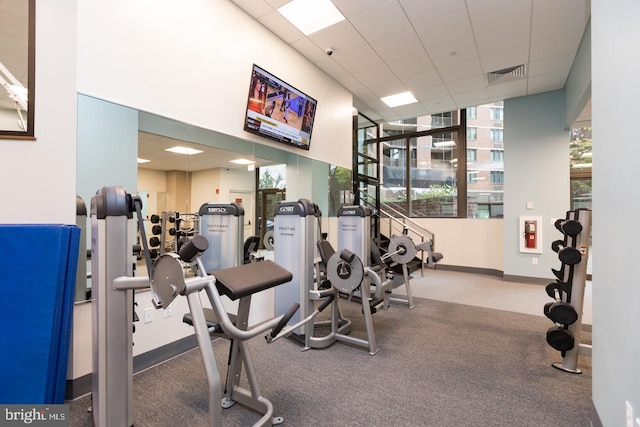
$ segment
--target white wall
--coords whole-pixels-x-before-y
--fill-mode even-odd
[[[188,0],[177,2],[166,0],[116,0],[108,2],[80,2],[78,9],[78,90],[87,94],[226,134],[267,144],[264,139],[251,136],[242,130],[252,63],[257,64],[318,100],[318,108],[309,152],[281,146],[281,148],[320,160],[350,168],[351,147],[352,98],[350,93],[231,3],[224,0]]]
[[[632,42],[640,38],[638,19],[640,15],[640,2],[634,0],[592,1],[592,50],[593,198],[593,245],[597,253],[593,260],[593,400],[603,426],[625,426],[625,400],[632,405],[636,417],[640,417],[640,286],[638,282],[638,259],[635,245],[640,239],[640,230],[637,219],[640,211],[640,199],[636,192],[638,181],[638,160],[640,156],[640,145],[633,133],[638,116],[635,108],[640,92],[640,54]]]
[[[75,224],[76,198],[76,50],[76,0],[62,0],[54,2],[47,0],[37,0],[36,43],[35,140],[0,140],[3,161],[0,170],[0,198],[2,206],[0,213],[0,223],[54,223]]]
[[[428,219],[414,218],[413,220],[422,227],[432,231],[435,235],[435,250],[442,253],[444,257],[440,264],[446,265],[467,267],[500,271],[504,271],[503,258],[503,219],[490,219],[486,220],[470,219],[436,218]]]
[[[569,176],[569,134],[564,125],[564,100],[563,91],[554,91],[536,95],[506,100],[504,106],[504,204],[504,275],[546,278],[552,278],[551,268],[560,268],[560,263],[556,253],[551,250],[551,242],[563,237],[552,224],[557,218],[564,217],[570,207]],[[542,254],[520,253],[520,241],[523,237],[520,233],[519,216],[542,216]],[[533,265],[533,259],[537,259],[538,263]],[[531,210],[527,207],[531,202]]]

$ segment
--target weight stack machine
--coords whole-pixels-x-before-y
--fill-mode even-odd
[[[556,324],[548,329],[546,338],[549,345],[562,353],[562,363],[553,363],[552,367],[571,373],[580,374],[581,370],[577,368],[577,361],[579,353],[590,354],[591,345],[580,344],[580,336],[582,329],[582,318],[590,241],[592,211],[588,209],[578,209],[567,213],[565,219],[558,219],[554,225],[565,237],[561,240],[557,240],[552,243],[552,249],[557,253],[562,264],[560,270],[551,269],[557,280],[546,285],[546,293],[555,300],[544,305],[544,314]]]
[[[338,252],[344,249],[348,249],[357,255],[361,260],[365,268],[370,266],[371,250],[371,219],[372,211],[368,208],[364,206],[343,206],[337,211],[338,223],[338,237],[337,250]]]
[[[279,265],[292,273],[292,280],[275,288],[275,313],[286,312],[292,304],[299,302],[301,306],[299,310],[290,321],[291,325],[306,317],[314,310],[313,303],[308,294],[314,289],[314,255],[316,244],[316,235],[315,230],[317,219],[316,215],[317,207],[310,201],[306,199],[300,199],[296,201],[281,201],[276,205],[274,213],[274,261]],[[303,335],[302,328],[298,328],[293,334]]]
[[[199,233],[207,239],[210,248],[200,256],[207,273],[220,269],[234,267],[243,264],[244,222],[244,208],[238,203],[221,204],[205,203],[200,207],[199,212],[200,219],[199,223]]]

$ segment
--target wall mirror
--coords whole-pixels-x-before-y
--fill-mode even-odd
[[[91,197],[104,185],[122,185],[129,193],[138,193],[143,200],[143,213],[147,238],[154,237],[153,226],[150,216],[178,212],[187,219],[190,214],[197,213],[201,205],[208,202],[239,202],[245,210],[244,230],[245,238],[259,233],[260,211],[255,202],[261,185],[255,173],[270,165],[285,170],[287,197],[304,194],[318,204],[326,217],[337,209],[331,205],[339,202],[339,194],[345,190],[335,185],[350,186],[350,175],[346,173],[346,179],[336,180],[336,168],[326,163],[309,159],[293,152],[204,129],[165,117],[136,110],[86,95],[78,94],[77,194],[84,200],[89,211]],[[78,280],[76,302],[84,301],[90,294],[90,281]],[[175,147],[191,150],[196,154],[178,153],[166,150]],[[312,186],[312,191],[298,188],[308,184]],[[184,227],[192,226],[186,220]],[[90,261],[86,269],[90,272]]]
[[[35,0],[1,0],[0,5],[0,138],[9,139],[33,139],[34,135],[35,63]]]

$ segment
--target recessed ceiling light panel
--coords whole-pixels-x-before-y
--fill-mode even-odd
[[[413,103],[417,102],[417,100],[410,91],[397,94],[381,98],[382,101],[387,105],[392,108]]]
[[[345,18],[330,0],[294,0],[277,9],[279,13],[306,35],[314,33],[344,20]]]
[[[170,148],[164,150],[167,151],[179,154],[190,155],[198,154],[204,152],[201,150],[199,150],[187,147],[180,146],[177,146]]]

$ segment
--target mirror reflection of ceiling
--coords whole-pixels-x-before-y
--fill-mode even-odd
[[[276,10],[289,1],[259,0],[230,0],[253,18],[340,83],[354,95],[354,106],[372,120],[386,122],[454,110],[563,88],[590,17],[590,0],[535,1],[529,0],[496,0],[488,1],[454,0],[438,1],[416,0],[331,0],[346,19],[327,28],[305,35]],[[409,90],[419,102],[395,108],[388,108],[379,98]],[[524,64],[524,73],[495,73]],[[330,47],[333,52],[329,57],[326,52]]]
[[[0,61],[19,82],[25,87],[27,87],[28,77],[28,9],[29,2],[26,0],[0,0]],[[15,109],[15,103],[10,99],[7,91],[0,87],[0,108],[4,108]]]
[[[256,167],[274,164],[274,161],[240,154],[228,150],[176,139],[141,131],[138,135],[138,157],[150,161],[146,163],[139,163],[138,167],[144,169],[150,169],[162,171],[170,171],[174,170],[194,172],[204,170],[220,168],[247,170],[247,165],[230,163],[231,160],[242,158],[253,160]],[[165,149],[179,146],[198,149],[204,152],[193,155],[176,154]]]

